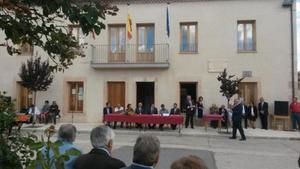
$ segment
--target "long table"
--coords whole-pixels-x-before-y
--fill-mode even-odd
[[[205,131],[207,131],[208,123],[211,121],[218,121],[218,130],[220,133],[222,125],[223,117],[222,115],[212,114],[205,114],[203,117],[203,119],[205,127]]]
[[[180,115],[163,116],[159,115],[145,115],[147,114],[139,115],[132,115],[114,114],[109,114],[104,116],[104,121],[107,122],[122,122],[131,123],[150,124],[175,124],[179,125],[179,133],[181,133],[181,128],[184,121],[184,116]]]

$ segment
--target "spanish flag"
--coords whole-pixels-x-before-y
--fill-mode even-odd
[[[128,12],[127,21],[127,34],[128,40],[131,40],[132,38],[132,21],[129,13]]]

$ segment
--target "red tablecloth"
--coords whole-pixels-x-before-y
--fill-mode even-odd
[[[203,116],[203,120],[206,121],[223,120],[223,116],[222,115],[212,114],[206,114]]]
[[[184,120],[184,117],[181,115],[162,116],[160,115],[128,115],[114,114],[104,115],[104,121],[109,122],[123,122],[132,123],[151,124],[183,124]]]

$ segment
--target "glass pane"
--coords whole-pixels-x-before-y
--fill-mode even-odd
[[[238,24],[238,49],[240,50],[244,50],[244,24]]]
[[[154,48],[153,49],[154,39],[154,28],[153,26],[149,26],[148,28],[147,26],[147,52],[153,52]]]
[[[187,42],[188,44],[187,39],[188,26],[186,25],[182,25],[181,28],[181,51],[187,51],[188,47],[187,49]]]
[[[117,51],[117,29],[112,27],[111,29],[110,27],[110,37],[111,35],[110,40],[111,52],[114,53]]]
[[[119,50],[120,52],[124,52],[125,50],[126,38],[125,27],[120,27],[119,30]]]
[[[140,52],[144,52],[146,48],[145,43],[145,27],[140,26],[139,28],[138,26],[138,51]]]
[[[250,24],[246,24],[246,34],[247,32],[246,36],[247,38],[246,45],[247,43],[246,48],[248,50],[254,50],[253,35],[253,24],[249,23]]]
[[[195,52],[196,50],[196,25],[190,25],[189,28],[189,51],[191,52]]]
[[[78,83],[78,91],[77,106],[77,111],[83,111],[83,104],[84,92],[83,83]]]

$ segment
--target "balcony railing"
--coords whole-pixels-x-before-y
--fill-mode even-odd
[[[140,45],[128,44],[126,45],[91,45],[92,55],[91,67],[95,68],[169,68],[169,44],[153,44]]]

